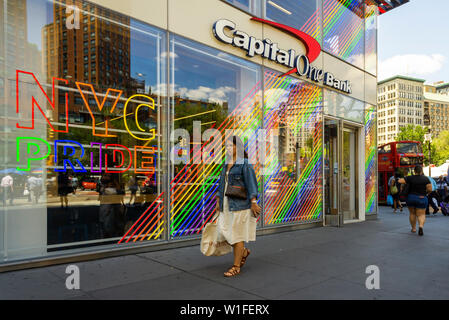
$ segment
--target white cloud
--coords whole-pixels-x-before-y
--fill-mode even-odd
[[[441,70],[446,60],[446,56],[439,54],[424,55],[422,54],[408,54],[404,55],[397,55],[380,62],[379,65],[379,72],[378,79],[381,80],[397,75],[412,76],[419,76],[424,77],[437,72]]]
[[[220,87],[215,89],[203,86],[199,86],[198,88],[194,89],[190,89],[183,87],[175,88],[176,93],[180,94],[180,96],[188,98],[193,100],[197,100],[210,102],[214,102],[222,104],[224,101],[228,101],[227,94],[236,91],[236,89],[231,87],[227,86]]]
[[[163,52],[162,52],[160,56],[162,58],[166,58],[169,54],[170,56],[170,58],[177,58],[179,57],[176,53],[172,52],[168,53],[165,51]]]

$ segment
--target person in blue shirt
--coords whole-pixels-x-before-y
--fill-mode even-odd
[[[430,213],[429,207],[432,206],[433,210],[433,214],[435,214],[439,212],[439,208],[437,204],[439,203],[438,198],[439,198],[437,192],[437,184],[435,180],[431,177],[429,176],[428,178],[430,181],[432,185],[432,192],[431,192],[427,195],[428,199],[428,204],[426,210],[426,215],[429,215]]]

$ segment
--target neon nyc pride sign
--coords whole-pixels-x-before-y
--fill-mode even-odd
[[[90,152],[90,172],[97,173],[104,171],[110,173],[117,173],[126,172],[134,166],[134,173],[151,174],[155,173],[154,158],[156,148],[151,146],[134,146],[129,148],[120,144],[105,144],[98,142],[90,142],[90,147],[98,150],[98,156],[94,152]],[[22,121],[16,122],[16,128],[33,131],[35,127],[35,114],[40,112],[53,132],[69,133],[69,123],[68,92],[64,94],[65,100],[64,105],[65,129],[57,129],[47,116],[46,111],[38,102],[35,96],[31,96],[31,101],[26,101],[27,110],[20,109],[19,78],[26,76],[31,76],[52,109],[56,112],[55,89],[56,81],[68,84],[68,80],[52,77],[52,98],[50,99],[34,74],[26,71],[16,70],[16,112],[21,120],[25,118],[24,111],[29,111],[31,105],[31,125],[25,125]],[[110,119],[104,120],[103,134],[98,132],[98,125],[93,112],[105,110],[106,101],[111,98],[113,102],[108,112],[113,113],[123,93],[122,90],[108,88],[101,101],[92,84],[75,81],[75,84],[92,119],[92,136],[102,138],[118,137],[109,130]],[[128,98],[124,104],[123,119],[126,130],[134,139],[149,142],[157,136],[154,128],[147,131],[140,126],[138,118],[138,113],[141,108],[155,109],[154,101],[151,97],[141,94],[135,94]],[[69,165],[75,173],[88,172],[80,160],[85,160],[86,150],[82,144],[74,140],[54,140],[53,145],[55,172],[66,172]],[[32,162],[44,160],[50,156],[52,145],[44,139],[30,136],[21,136],[16,138],[16,149],[17,163],[26,160],[26,167],[16,167],[20,171],[30,171]],[[137,102],[138,105],[133,112],[136,126],[141,133],[140,136],[131,131],[128,118],[129,102]],[[58,159],[63,156],[72,157],[71,159],[62,159],[63,169],[58,168]],[[112,154],[112,165],[110,159],[105,152],[109,150]],[[93,96],[95,104],[91,105],[92,99],[87,99],[88,95]],[[76,159],[75,153],[81,153]],[[142,98],[149,102],[141,102]]]

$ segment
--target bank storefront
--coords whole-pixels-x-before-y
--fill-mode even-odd
[[[280,0],[136,0],[132,1],[30,0],[3,0],[0,10],[3,17],[0,60],[0,97],[2,101],[0,129],[1,148],[0,269],[19,264],[42,264],[197,243],[204,225],[213,217],[218,175],[225,158],[223,141],[235,133],[241,137],[257,175],[260,195],[258,200],[263,212],[258,221],[259,234],[312,226],[335,225],[364,220],[377,214],[376,150],[377,6],[370,0],[314,0],[303,2]]]

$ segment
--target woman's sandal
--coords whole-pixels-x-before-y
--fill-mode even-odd
[[[240,268],[243,267],[246,261],[246,260],[250,254],[251,253],[249,249],[248,248],[244,248],[246,249],[246,256],[244,256],[242,255],[241,263],[240,264]]]
[[[230,277],[235,276],[239,274],[240,274],[240,266],[234,265],[228,270],[228,271],[224,273],[225,278],[226,277]]]

